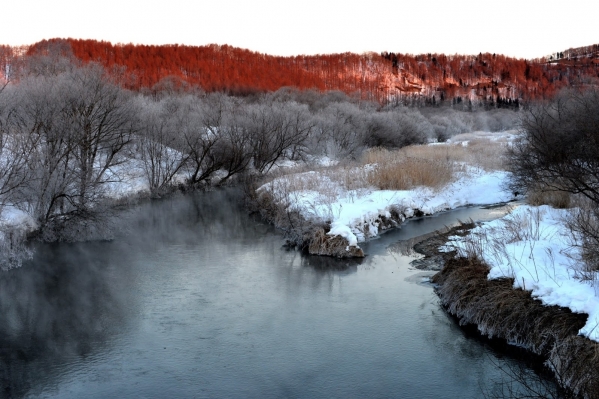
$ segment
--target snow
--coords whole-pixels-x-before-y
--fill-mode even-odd
[[[106,172],[106,179],[110,181],[105,187],[107,196],[114,199],[118,199],[139,193],[146,193],[150,191],[149,180],[145,177],[143,164],[141,161],[134,159],[130,159],[128,162],[115,166]]]
[[[23,226],[32,231],[36,226],[35,222],[29,214],[12,206],[7,205],[2,208],[0,212],[0,229],[5,229],[10,227]]]
[[[566,307],[577,313],[585,313],[589,315],[588,322],[578,333],[599,342],[599,273],[581,270],[582,266],[579,239],[566,228],[565,221],[569,214],[568,210],[554,209],[548,206],[535,207],[522,205],[503,218],[482,224],[471,231],[468,239],[456,237],[441,249],[446,250],[456,249],[463,255],[474,252],[490,266],[489,279],[509,277],[514,279],[514,287],[532,291],[532,296],[539,299],[545,304]]]
[[[493,142],[507,142],[505,143],[513,142],[518,136],[518,132],[515,130],[508,130],[500,132],[491,132],[479,131],[459,134],[454,136],[447,140],[446,144],[460,144],[463,146],[467,147],[470,141],[474,141],[487,140]]]
[[[339,235],[347,239],[350,245],[356,246],[367,239],[379,234],[379,216],[391,217],[391,210],[402,214],[404,218],[413,216],[416,209],[427,215],[464,206],[501,203],[511,200],[512,196],[501,188],[507,177],[507,171],[486,172],[471,168],[462,173],[457,180],[440,189],[436,190],[426,187],[420,187],[410,190],[345,189],[341,184],[316,171],[281,177],[257,189],[270,191],[277,199],[288,202],[291,209],[299,212],[305,219],[321,222],[330,222],[331,228],[328,235]],[[318,185],[317,189],[296,189],[298,179],[305,186],[306,181],[311,180],[313,184]],[[362,172],[354,169],[348,172],[349,176]]]

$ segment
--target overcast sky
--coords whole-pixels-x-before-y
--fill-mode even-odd
[[[269,54],[286,55],[346,52],[385,51],[416,53],[477,54],[481,52],[500,53],[517,57],[532,58],[573,47],[599,43],[599,0],[500,0],[496,1],[474,0],[304,0],[291,2],[284,0],[168,0],[164,1],[146,0],[18,0],[4,2],[0,7],[0,43],[12,45],[31,44],[43,39],[58,37],[67,37],[104,40],[117,43],[171,44],[203,45],[212,43],[227,44]]]

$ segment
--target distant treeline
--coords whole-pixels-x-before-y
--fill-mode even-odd
[[[519,107],[522,101],[552,98],[562,87],[596,85],[599,77],[599,54],[593,46],[559,52],[559,59],[517,59],[497,54],[459,55],[429,54],[414,55],[389,52],[358,54],[347,53],[339,54],[284,57],[267,55],[225,45],[213,45],[201,46],[112,44],[104,41],[69,39],[50,39],[22,48],[0,47],[0,77],[17,78],[20,70],[26,67],[29,57],[41,56],[54,57],[58,55],[79,60],[84,63],[93,62],[99,63],[125,88],[136,91],[159,91],[166,87],[184,88],[188,90],[199,88],[208,92],[221,92],[238,95],[272,92],[284,87],[325,91],[337,90],[358,98],[385,104],[390,102],[419,105],[448,105],[473,104],[488,107]]]

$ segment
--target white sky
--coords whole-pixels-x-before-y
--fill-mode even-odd
[[[573,47],[599,43],[599,0],[498,0],[494,1],[476,0],[303,0],[291,2],[284,0],[144,0],[17,0],[4,2],[0,7],[0,43],[12,45],[31,44],[43,39],[58,37],[86,38],[124,43],[205,45],[212,43],[225,44],[271,54],[287,55],[345,52],[388,51],[407,53],[427,53],[431,52],[473,54],[492,52],[519,57],[532,58]]]

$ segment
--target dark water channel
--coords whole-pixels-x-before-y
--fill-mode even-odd
[[[394,252],[391,244],[470,217],[487,217],[491,211],[471,208],[417,221],[363,245],[369,256],[360,262],[307,257],[282,249],[282,237],[270,227],[249,216],[234,203],[231,193],[216,192],[178,197],[141,205],[124,223],[123,237],[115,241],[39,247],[35,259],[22,268],[0,273],[0,396],[38,398],[349,398],[353,397],[448,398],[479,398],[484,388],[503,377],[495,365],[513,361],[499,358],[485,344],[466,336],[442,310],[431,287],[420,282],[427,275],[408,266],[413,257]]]

